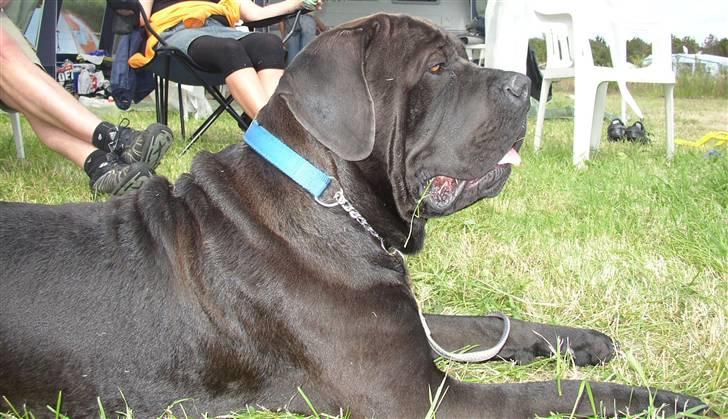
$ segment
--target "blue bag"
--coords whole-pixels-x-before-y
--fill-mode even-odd
[[[128,34],[120,35],[112,65],[110,85],[111,85],[111,93],[118,108],[124,110],[128,110],[132,103],[137,103],[143,99],[156,88],[156,84],[152,72],[142,69],[134,69],[128,66],[128,59],[135,53],[140,51],[145,46],[146,34],[144,28],[135,28]]]

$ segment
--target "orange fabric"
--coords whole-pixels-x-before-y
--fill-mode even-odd
[[[194,28],[203,26],[207,18],[213,15],[222,15],[226,17],[230,26],[234,26],[240,19],[240,7],[237,0],[221,0],[217,3],[213,3],[201,1],[188,1],[179,3],[163,9],[153,14],[150,20],[150,26],[159,34],[168,29],[172,28],[181,22],[188,28]],[[144,66],[150,62],[154,57],[155,53],[154,48],[159,41],[153,36],[148,36],[144,53],[137,53],[130,57],[128,61],[129,66],[133,68],[139,68]]]

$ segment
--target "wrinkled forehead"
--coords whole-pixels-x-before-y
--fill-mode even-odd
[[[411,53],[419,50],[428,49],[449,49],[461,43],[453,36],[426,19],[413,17],[393,19],[392,35],[401,37],[405,44],[405,48],[409,48]]]
[[[339,26],[338,29],[368,29],[372,31],[372,41],[388,42],[391,49],[399,49],[401,54],[409,49],[428,45],[432,47],[443,47],[449,45],[456,46],[462,43],[454,36],[438,27],[427,19],[401,14],[377,14],[350,21]]]
[[[458,56],[465,57],[465,51],[461,41],[448,32],[438,27],[428,20],[404,15],[376,15],[366,19],[362,19],[351,23],[352,26],[367,27],[374,28],[367,51],[367,58],[374,56],[380,56],[373,62],[386,63],[392,66],[418,67],[447,62]]]

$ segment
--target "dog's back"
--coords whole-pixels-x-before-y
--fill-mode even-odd
[[[97,415],[95,399],[98,395],[107,411],[124,410],[122,395],[142,418],[158,414],[163,407],[180,397],[194,396],[196,406],[206,412],[212,399],[217,412],[239,408],[248,400],[266,398],[266,393],[282,394],[273,383],[260,390],[261,377],[282,377],[281,384],[297,373],[299,345],[291,348],[274,344],[273,337],[296,343],[296,337],[274,319],[280,308],[271,302],[272,288],[254,285],[281,275],[267,268],[260,252],[276,255],[273,243],[258,236],[267,230],[251,221],[253,206],[241,206],[235,182],[228,179],[243,153],[239,145],[214,155],[205,152],[196,157],[190,175],[182,175],[173,188],[164,178],[152,178],[138,192],[103,203],[59,205],[0,203],[0,395],[17,405],[27,404],[33,412],[45,411],[45,406],[54,404],[62,388],[64,410],[76,416]],[[244,188],[260,204],[263,192],[256,192],[259,179]]]
[[[145,351],[172,341],[179,345],[181,336],[167,336],[168,331],[181,329],[162,324],[180,317],[157,314],[175,307],[166,275],[171,265],[165,254],[163,237],[152,237],[151,226],[143,216],[145,211],[137,207],[143,199],[131,196],[105,203],[52,206],[8,203],[0,203],[0,234],[2,269],[0,273],[0,372],[0,392],[16,403],[40,399],[51,406],[58,395],[52,389],[63,389],[63,398],[72,403],[75,395],[118,394],[117,386],[130,390],[137,387],[139,361],[152,359]],[[147,320],[155,316],[160,323],[155,325]],[[98,383],[108,382],[108,388],[99,388]],[[115,379],[129,376],[129,381]],[[39,388],[49,392],[39,394]],[[130,359],[126,354],[136,354]]]

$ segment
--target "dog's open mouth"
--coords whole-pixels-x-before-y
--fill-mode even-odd
[[[423,202],[427,204],[427,212],[431,215],[446,215],[460,210],[482,198],[495,196],[499,193],[508,177],[512,166],[520,165],[521,159],[515,148],[511,148],[506,154],[493,168],[480,178],[472,179],[459,179],[441,175],[435,176],[429,180],[429,188]]]

